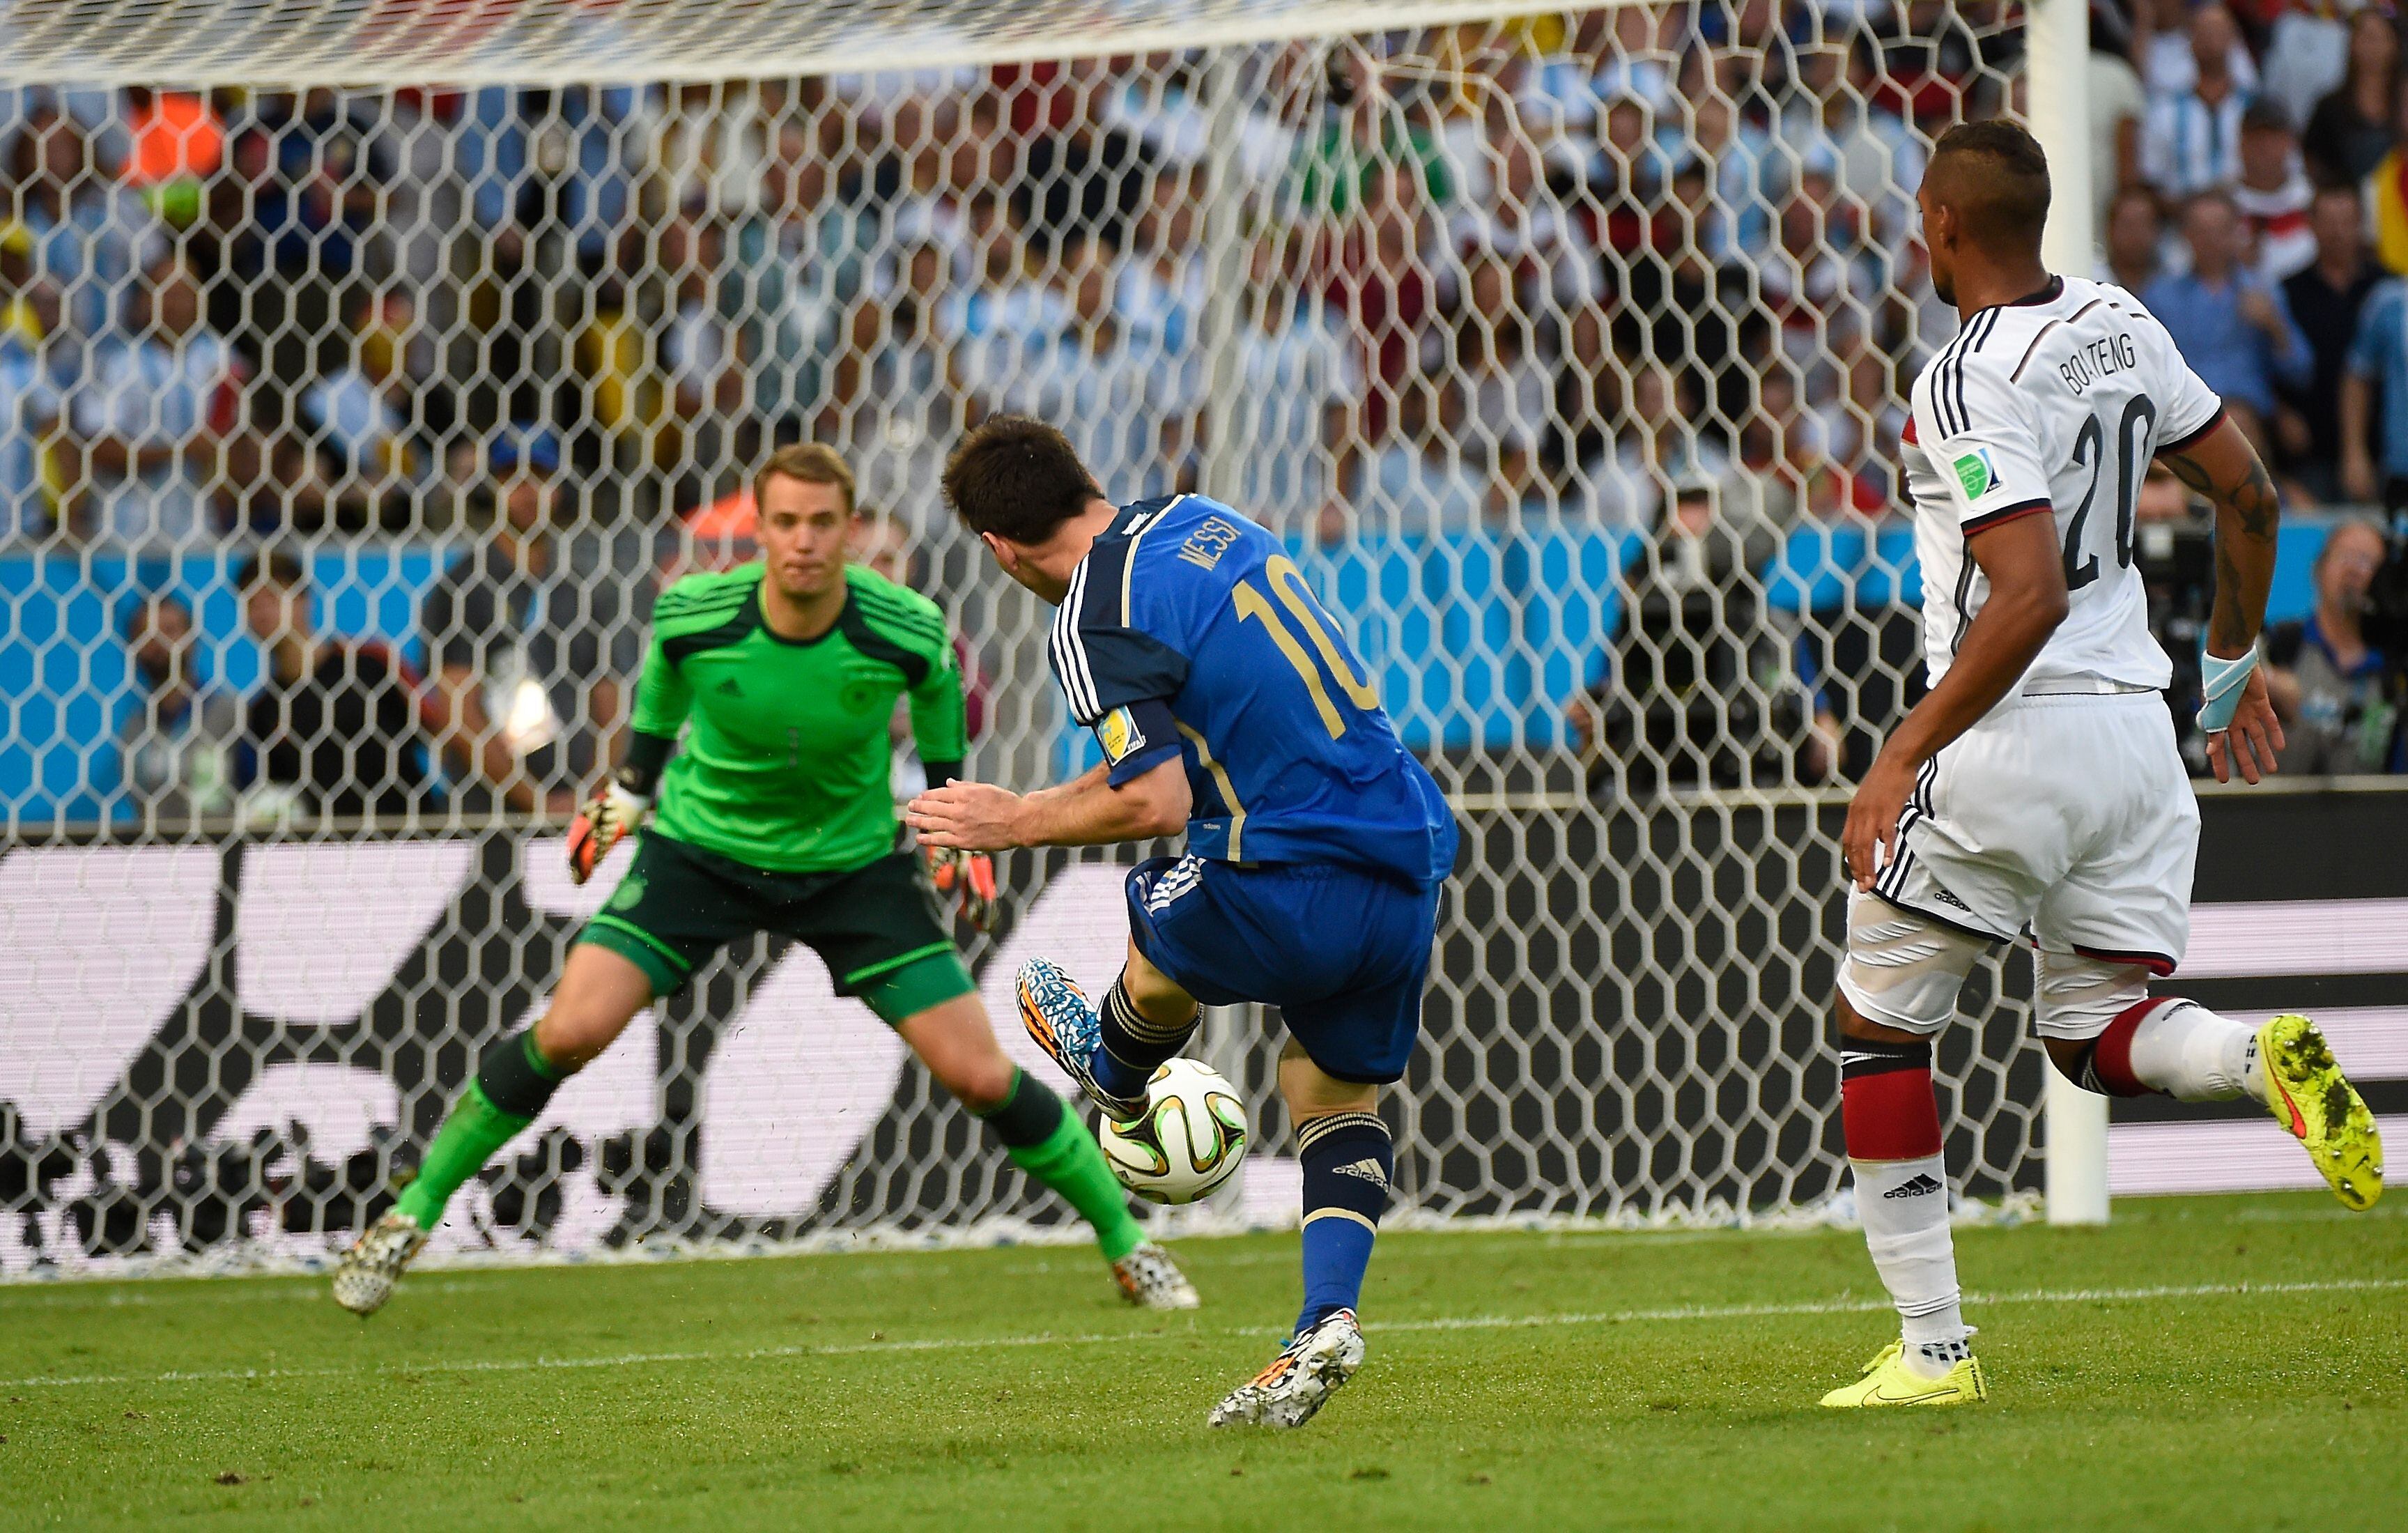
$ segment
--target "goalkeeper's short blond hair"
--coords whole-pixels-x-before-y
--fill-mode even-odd
[[[756,506],[761,503],[767,485],[774,478],[783,477],[808,483],[838,486],[841,493],[848,518],[856,512],[855,479],[848,464],[835,450],[818,442],[794,443],[776,450],[755,473],[752,486]]]

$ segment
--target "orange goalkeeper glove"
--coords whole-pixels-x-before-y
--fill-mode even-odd
[[[989,853],[929,847],[923,848],[935,887],[941,897],[949,899],[959,891],[962,915],[974,929],[982,933],[993,930],[997,908],[997,888],[992,857]]]
[[[649,799],[638,795],[614,781],[602,793],[580,807],[569,828],[566,851],[572,883],[582,886],[623,838],[639,826],[652,807]]]

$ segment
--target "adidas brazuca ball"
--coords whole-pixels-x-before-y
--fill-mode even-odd
[[[1138,1196],[1161,1204],[1186,1204],[1202,1198],[1226,1182],[1243,1160],[1248,1140],[1247,1120],[1241,1100],[1223,1075],[1195,1059],[1172,1058],[1158,1068],[1148,1082],[1148,1106],[1142,1118],[1125,1125],[1104,1121],[1097,1138],[1118,1179]]]

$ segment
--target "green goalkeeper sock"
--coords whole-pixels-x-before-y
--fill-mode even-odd
[[[426,1231],[436,1229],[453,1193],[486,1165],[496,1152],[538,1116],[565,1075],[542,1057],[530,1030],[502,1041],[481,1060],[478,1076],[446,1119],[423,1157],[417,1175],[400,1196],[394,1208]]]
[[[1005,1144],[1011,1161],[1062,1196],[1091,1225],[1106,1261],[1116,1262],[1145,1240],[1143,1229],[1129,1212],[1125,1191],[1111,1170],[1095,1138],[1049,1088],[1020,1071],[1005,1102],[981,1116]]]

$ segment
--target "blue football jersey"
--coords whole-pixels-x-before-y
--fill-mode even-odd
[[[1416,884],[1436,884],[1451,872],[1458,838],[1453,817],[1435,781],[1399,741],[1364,666],[1274,536],[1229,507],[1194,494],[1137,502],[1122,509],[1076,570],[1052,629],[1051,662],[1079,724],[1094,731],[1115,785],[1181,755],[1195,800],[1187,849],[1199,857],[1240,863],[1337,863],[1381,871]]]

